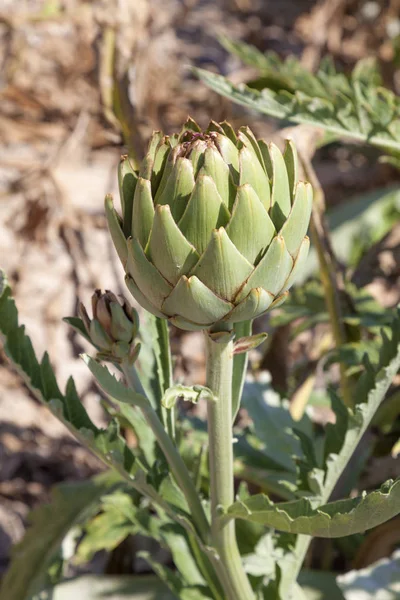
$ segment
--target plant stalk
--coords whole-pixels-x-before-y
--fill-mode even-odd
[[[145,405],[140,407],[146,420],[151,428],[155,436],[160,447],[163,452],[170,467],[173,475],[178,485],[184,494],[189,506],[197,531],[204,543],[207,543],[209,539],[210,527],[198,494],[194,484],[183,460],[176,447],[166,431],[156,412],[148,401]],[[137,387],[141,385],[134,367],[123,362],[122,367],[128,385],[145,396],[143,388],[139,391]]]
[[[211,529],[213,544],[225,569],[226,576],[223,581],[227,600],[254,600],[254,594],[242,564],[241,558],[237,544],[234,519],[223,524],[219,518],[219,507],[228,507],[234,502],[233,454],[232,441],[232,387],[233,365],[233,341],[221,341],[215,342],[206,332],[207,372],[207,380],[206,384],[212,391],[217,400],[208,400],[208,421],[211,505]]]

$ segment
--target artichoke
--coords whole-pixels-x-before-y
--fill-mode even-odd
[[[111,360],[118,363],[122,359],[128,358],[132,364],[139,354],[140,344],[135,342],[138,332],[139,322],[137,313],[123,297],[121,304],[115,294],[108,290],[104,293],[96,289],[92,297],[92,311],[93,317],[91,320],[82,302],[79,307],[79,314],[83,322],[88,338],[99,351],[99,357],[107,360]]]
[[[257,140],[248,127],[242,127],[236,135],[230,124],[212,122],[204,132],[189,118],[179,135],[169,137],[157,132],[153,134],[147,154],[138,173],[133,170],[127,157],[122,157],[119,173],[122,219],[114,209],[111,196],[106,197],[106,213],[113,241],[125,269],[127,286],[137,302],[154,315],[166,318],[180,328],[189,330],[208,329],[220,321],[231,323],[252,319],[283,302],[291,285],[307,260],[310,239],[306,236],[312,208],[312,189],[309,183],[298,181],[296,150],[292,141],[287,141],[283,155],[275,144]]]

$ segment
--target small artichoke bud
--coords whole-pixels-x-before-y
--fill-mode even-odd
[[[92,304],[93,318],[90,319],[84,306],[80,304],[79,313],[92,343],[98,348],[100,357],[118,362],[127,358],[131,364],[136,360],[140,349],[140,344],[134,343],[138,333],[139,322],[137,313],[123,297],[121,305],[116,295],[107,290],[103,293],[97,289],[92,296]]]

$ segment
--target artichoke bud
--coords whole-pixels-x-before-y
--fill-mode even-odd
[[[93,317],[91,321],[84,306],[80,303],[79,312],[88,334],[92,342],[97,348],[101,357],[119,361],[126,358],[131,362],[137,358],[140,346],[135,340],[138,334],[139,322],[137,312],[129,305],[125,299],[120,303],[116,295],[108,290],[103,294],[100,290],[96,290],[92,297],[92,305]]]
[[[128,198],[124,198],[122,219],[116,212],[109,197],[106,203],[106,214],[113,241],[125,270],[128,288],[139,304],[154,315],[168,319],[178,327],[190,330],[217,330],[241,321],[254,319],[284,301],[291,286],[306,264],[309,246],[307,234],[312,208],[312,189],[309,183],[298,181],[297,155],[293,142],[287,141],[284,153],[276,146],[257,139],[248,127],[242,127],[237,135],[229,124],[212,122],[204,131],[190,118],[179,133],[169,138],[158,132],[153,135],[145,158],[137,174],[131,175],[135,184],[132,210],[127,210]],[[113,341],[129,343],[132,329],[130,311],[118,304],[108,308],[112,331],[103,314],[104,306],[97,297],[95,302],[101,313],[97,318]]]

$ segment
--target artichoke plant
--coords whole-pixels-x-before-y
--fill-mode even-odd
[[[212,123],[203,131],[189,118],[179,135],[169,137],[157,132],[153,134],[147,153],[138,173],[133,170],[127,157],[122,158],[119,174],[122,211],[122,219],[115,210],[110,195],[106,199],[106,213],[113,240],[126,272],[126,283],[132,294],[143,307],[155,315],[166,318],[184,330],[208,329],[221,320],[230,323],[252,319],[284,301],[288,291],[307,259],[309,240],[306,235],[312,208],[312,189],[309,183],[298,181],[296,150],[292,141],[287,141],[283,155],[275,144],[257,140],[248,127],[242,127],[237,135],[228,123]]]

